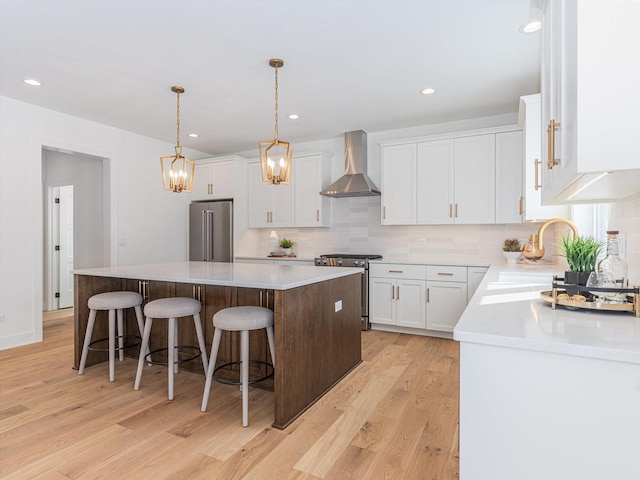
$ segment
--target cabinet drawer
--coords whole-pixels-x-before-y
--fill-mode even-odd
[[[432,281],[442,281],[463,282],[467,282],[467,267],[457,266],[447,266],[429,265],[427,268],[427,280]]]
[[[394,278],[401,278],[423,280],[426,278],[426,266],[422,265],[396,264],[375,264],[371,263],[369,272],[371,277]]]

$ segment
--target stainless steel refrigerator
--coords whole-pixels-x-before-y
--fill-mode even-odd
[[[189,261],[196,261],[233,262],[233,202],[229,200],[194,202],[190,204],[189,217]]]

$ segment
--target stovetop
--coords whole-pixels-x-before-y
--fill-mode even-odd
[[[374,254],[357,254],[346,253],[342,254],[326,254],[320,255],[320,258],[333,258],[354,259],[360,259],[377,260],[382,259],[382,255]]]

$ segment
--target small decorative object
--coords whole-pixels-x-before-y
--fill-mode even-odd
[[[279,236],[275,230],[274,230],[270,232],[269,241],[269,251],[271,252],[276,251],[278,247],[280,242]]]
[[[569,270],[565,271],[565,284],[578,285],[585,286],[591,272],[595,271],[597,259],[603,247],[603,243],[597,241],[591,237],[583,236],[578,236],[571,239],[567,237],[562,237],[562,244],[563,254],[569,266]],[[567,286],[567,294],[574,295],[580,292],[576,289]]]
[[[296,243],[291,240],[286,238],[281,239],[279,245],[284,251],[286,256],[291,254],[291,250],[292,248],[295,244]]]
[[[531,234],[529,237],[529,241],[524,246],[522,252],[523,256],[528,259],[534,261],[541,259],[544,255],[544,246],[541,250],[538,246],[538,236],[535,234]]]
[[[516,238],[506,238],[503,243],[503,256],[507,259],[507,263],[512,264],[516,264],[517,260],[521,255],[521,246],[520,241]]]

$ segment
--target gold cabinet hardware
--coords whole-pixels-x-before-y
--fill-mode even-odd
[[[317,221],[321,220],[319,218],[319,209],[317,209],[316,212],[316,221]]]
[[[386,219],[386,207],[383,207],[383,219]]]
[[[453,205],[451,204],[448,206],[450,207],[449,210],[449,215],[451,219],[453,215],[452,216],[452,211]]]
[[[437,275],[442,276],[453,276],[454,274],[450,272],[438,272]]]
[[[455,218],[459,217],[458,216],[458,205],[459,204],[455,203]]]
[[[401,287],[397,286],[397,292],[396,299],[399,300],[400,298],[400,290],[399,288]]]
[[[524,196],[520,196],[519,203],[519,215],[523,215],[524,213]]]
[[[560,128],[560,123],[552,119],[549,123],[547,130],[548,136],[548,144],[547,167],[549,170],[559,163],[555,156],[555,132]]]
[[[430,299],[430,292],[428,287],[426,290],[426,302],[429,303]]]
[[[138,282],[138,293],[142,296],[143,300],[148,298],[148,281],[140,280]]]
[[[395,299],[395,288],[392,284],[392,299]]]
[[[542,188],[542,186],[539,182],[539,178],[538,167],[542,165],[542,161],[538,159],[534,159],[534,190],[538,191],[538,189]]]
[[[389,270],[389,273],[403,273],[403,270]]]
[[[266,222],[269,223],[269,213],[267,210],[266,215]]]

